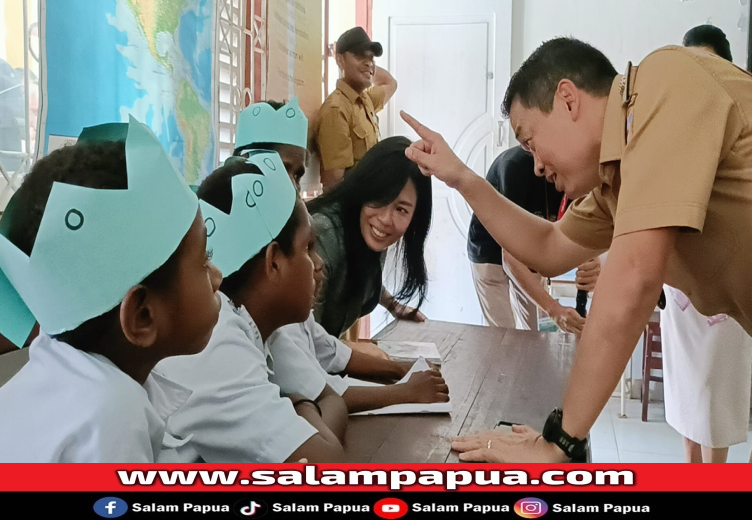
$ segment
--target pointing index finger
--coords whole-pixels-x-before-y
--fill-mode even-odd
[[[400,114],[403,120],[423,139],[428,139],[432,136],[433,132],[421,123],[411,116],[401,109]]]

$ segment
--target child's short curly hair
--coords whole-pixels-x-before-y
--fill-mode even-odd
[[[57,182],[90,188],[106,190],[127,189],[128,185],[125,142],[85,142],[59,149],[37,162],[9,203],[0,222],[0,233],[27,255],[31,255],[53,184]],[[105,313],[89,320],[73,330],[59,334],[55,338],[85,351],[111,327],[119,327],[119,305]],[[169,287],[176,272],[174,252],[169,259],[143,281],[144,285],[159,288]],[[118,230],[112,229],[113,236],[117,236]]]

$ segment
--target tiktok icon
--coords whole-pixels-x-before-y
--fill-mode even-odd
[[[234,509],[237,515],[243,518],[250,518],[248,517],[258,518],[263,517],[268,511],[267,505],[263,502],[257,499],[251,500],[245,499],[236,503]]]

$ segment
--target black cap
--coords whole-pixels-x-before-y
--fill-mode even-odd
[[[363,28],[359,27],[355,27],[347,31],[341,35],[336,44],[336,53],[341,54],[346,52],[350,52],[357,55],[361,55],[370,50],[376,57],[380,57],[383,53],[383,48],[381,44],[376,42],[372,42]]]

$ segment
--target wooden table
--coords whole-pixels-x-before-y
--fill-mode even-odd
[[[350,418],[345,446],[348,461],[390,463],[458,462],[457,454],[451,451],[451,437],[492,429],[499,420],[530,425],[540,431],[552,409],[562,405],[564,391],[574,358],[574,336],[562,333],[545,333],[432,321],[421,324],[401,321],[390,324],[375,339],[433,342],[438,346],[443,358],[442,373],[449,387],[453,410],[451,414],[419,415],[359,416]]]

